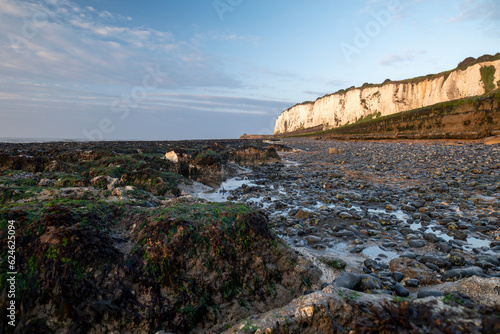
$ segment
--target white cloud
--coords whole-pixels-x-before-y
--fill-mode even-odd
[[[0,71],[2,75],[16,79],[49,80],[104,84],[133,85],[140,84],[147,73],[146,66],[154,67],[158,64],[164,69],[169,71],[169,80],[164,83],[165,87],[193,87],[202,85],[231,87],[239,84],[220,71],[219,61],[198,49],[196,45],[190,42],[176,40],[173,33],[166,31],[159,31],[145,27],[135,27],[130,25],[129,18],[108,12],[99,12],[93,8],[79,7],[75,2],[64,0],[50,0],[35,3],[27,1],[0,0],[0,4],[9,10],[0,11]],[[19,18],[28,17],[29,26]],[[44,22],[39,21],[40,13],[44,13]]]

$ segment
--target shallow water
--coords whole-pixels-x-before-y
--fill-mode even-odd
[[[205,199],[212,202],[223,202],[227,201],[227,196],[231,195],[230,191],[239,188],[245,184],[248,186],[256,186],[256,184],[248,179],[248,177],[244,176],[239,176],[230,178],[222,182],[222,184],[217,188],[211,191],[201,192],[194,196]]]

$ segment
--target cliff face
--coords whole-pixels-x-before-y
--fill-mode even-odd
[[[453,100],[480,95],[488,91],[499,88],[500,82],[500,59],[475,64],[463,69],[458,69],[439,75],[423,78],[397,82],[390,82],[379,85],[351,89],[345,92],[340,92],[325,96],[313,102],[306,102],[292,107],[284,111],[278,118],[275,124],[274,134],[289,132],[320,125],[324,125],[329,129],[349,123],[354,123],[357,119],[371,115],[384,116]]]

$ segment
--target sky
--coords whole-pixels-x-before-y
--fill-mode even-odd
[[[0,138],[46,138],[92,140],[161,140],[238,138],[242,134],[272,134],[277,115],[292,105],[349,87],[382,82],[386,79],[399,80],[453,69],[465,58],[500,52],[500,0],[161,0],[37,0],[0,0]]]

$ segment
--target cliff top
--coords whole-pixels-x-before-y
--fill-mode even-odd
[[[458,64],[456,68],[446,71],[435,74],[430,74],[423,76],[416,77],[408,79],[394,81],[387,79],[382,83],[377,84],[365,83],[359,87],[352,86],[346,89],[341,89],[336,92],[322,96],[317,98],[316,101],[329,96],[337,94],[344,94],[351,90],[356,89],[374,87],[381,87],[387,84],[410,83],[418,83],[425,80],[437,79],[443,76],[447,77],[454,71],[459,70],[463,71],[472,66],[477,64],[491,61],[500,60],[500,53],[493,55],[484,55],[478,58],[468,57]],[[284,112],[290,109],[300,105],[314,104],[314,101],[303,101],[305,102],[298,103],[285,110]]]

